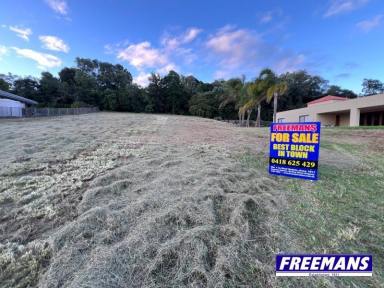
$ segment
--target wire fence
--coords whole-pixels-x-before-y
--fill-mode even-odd
[[[73,115],[77,115],[91,113],[99,112],[99,109],[96,107],[71,108],[41,108],[29,107],[24,109],[23,110],[23,117],[41,117],[58,116]]]
[[[246,120],[244,120],[241,124],[239,120],[218,120],[221,121],[233,124],[234,125],[244,127],[246,126]],[[260,125],[262,127],[269,127],[272,122],[270,121],[265,121],[261,120]],[[256,121],[254,120],[250,120],[249,122],[249,126],[252,127],[256,127]]]

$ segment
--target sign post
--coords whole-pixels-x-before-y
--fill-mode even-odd
[[[270,147],[269,170],[270,174],[278,175],[311,180],[318,180],[318,165],[320,138],[320,122],[307,122],[305,123],[272,123],[270,127]]]

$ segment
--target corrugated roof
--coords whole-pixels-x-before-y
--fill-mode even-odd
[[[327,95],[329,96],[325,96],[321,98],[308,102],[307,105],[317,104],[320,103],[330,101],[336,100],[339,101],[344,101],[348,99],[344,97],[337,96]]]
[[[6,98],[22,102],[28,104],[32,105],[36,105],[39,103],[33,100],[22,97],[2,90],[0,90],[0,97]]]

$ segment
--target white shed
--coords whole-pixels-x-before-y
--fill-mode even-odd
[[[37,105],[38,103],[36,101],[19,96],[2,90],[0,90],[0,117],[23,117],[23,110],[26,106],[26,105],[30,106],[31,105]]]
[[[1,99],[0,97],[0,117],[22,117],[23,113],[23,109],[25,108],[25,104],[21,102],[8,99]]]

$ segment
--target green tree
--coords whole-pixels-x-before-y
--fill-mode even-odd
[[[302,70],[301,71],[291,72],[281,75],[279,78],[287,84],[287,90],[282,98],[278,101],[278,110],[288,110],[300,108],[305,107],[306,103],[310,101],[314,100],[324,95],[327,87],[327,81],[318,76],[308,74],[306,71]]]
[[[273,99],[274,100],[273,109],[273,122],[276,122],[277,118],[276,120],[277,110],[278,98],[284,95],[284,94],[287,90],[287,84],[284,82],[278,82],[272,86],[268,89],[267,96],[267,102],[269,102]]]
[[[278,103],[278,98],[284,95],[288,89],[288,85],[282,77],[278,77],[271,69],[266,69],[262,70],[259,77],[264,83],[266,91],[266,100],[269,104],[273,98],[273,121],[276,122],[276,118]]]
[[[132,76],[129,71],[126,70],[123,66],[119,64],[115,65],[109,63],[103,62],[99,62],[95,59],[92,63],[99,69],[94,68],[93,74],[97,77],[97,81],[99,88],[103,90],[106,89],[110,89],[114,90],[125,89],[130,85],[132,85]]]
[[[134,84],[135,85],[130,85],[126,88],[117,90],[118,100],[118,106],[117,110],[121,111],[136,112],[144,112],[144,108],[145,108],[147,103],[145,102],[144,91]]]
[[[9,91],[11,86],[7,81],[1,78],[0,79],[0,90],[7,91]]]
[[[362,86],[363,86],[362,92],[364,96],[374,95],[377,94],[384,93],[384,85],[380,80],[372,79],[364,79]]]
[[[76,89],[74,94],[75,102],[81,102],[96,106],[100,105],[101,101],[102,92],[98,88],[96,78],[91,75],[80,70],[77,70],[75,76]],[[106,89],[112,91],[112,89]]]
[[[266,99],[266,95],[263,82],[261,79],[257,79],[252,83],[250,83],[247,89],[248,89],[249,101],[244,105],[246,105],[246,109],[251,109],[255,108],[257,113],[256,120],[256,126],[259,127],[261,126],[261,106],[262,102]]]
[[[108,110],[117,111],[119,108],[119,98],[115,90],[107,89],[106,90],[102,92],[103,100],[103,104],[104,108]]]
[[[77,86],[75,77],[78,70],[79,69],[64,67],[59,73],[59,77],[61,84],[62,89],[61,98],[57,100],[57,104],[60,105],[64,105],[64,106],[72,104],[75,100],[75,96],[77,93]]]
[[[42,103],[43,103],[47,106],[54,106],[61,98],[62,100],[62,92],[61,83],[58,78],[54,77],[51,73],[47,72],[43,72],[41,75],[40,84],[40,95]]]
[[[358,96],[352,91],[347,89],[343,89],[339,86],[335,85],[330,85],[325,93],[325,95],[330,95],[343,97],[350,98],[355,98]]]
[[[39,92],[40,86],[38,80],[28,77],[26,78],[21,78],[16,80],[13,84],[13,88],[11,92],[15,93],[14,94],[22,96],[36,101],[42,103],[44,102],[44,98],[43,100]]]
[[[245,92],[246,94],[245,83],[245,78],[244,77],[240,78],[233,78],[226,81],[217,81],[214,85],[218,88],[216,88],[219,93],[220,101],[219,109],[223,109],[228,105],[233,105],[237,111],[240,125],[242,126],[244,122],[245,110],[242,108],[246,101]]]
[[[202,117],[211,118],[218,117],[219,115],[219,110],[218,108],[220,103],[216,92],[214,91],[210,91],[206,92],[200,92],[192,96],[189,102],[189,111],[191,115],[199,116]]]
[[[166,112],[174,114],[185,114],[188,110],[188,98],[182,86],[180,76],[174,71],[170,71],[162,80],[163,93],[165,94],[165,102],[166,100],[165,106]]]
[[[162,80],[160,75],[153,72],[149,78],[149,84],[146,90],[147,99],[147,103],[145,108],[145,112],[152,113],[162,113],[166,112],[165,109],[165,96],[163,91]]]

